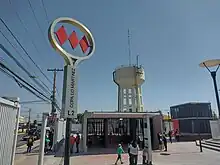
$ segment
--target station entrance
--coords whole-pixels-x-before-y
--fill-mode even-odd
[[[147,126],[146,117],[146,113],[133,113],[129,115],[127,114],[129,113],[119,113],[111,113],[106,116],[102,115],[101,116],[97,114],[89,117],[88,119],[87,117],[87,133],[86,144],[88,148],[99,148],[97,147],[106,148],[115,148],[119,143],[126,147],[128,143],[129,143],[134,140],[138,143],[141,148],[148,144],[148,137],[150,137],[151,142],[152,146],[152,150],[157,148],[157,139],[155,135],[160,131],[161,131],[161,126],[157,124],[154,122],[159,120],[153,120],[156,115],[152,115],[149,119],[150,132],[150,136],[146,135],[149,133]],[[156,122],[159,123],[161,122]]]

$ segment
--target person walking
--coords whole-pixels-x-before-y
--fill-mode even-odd
[[[143,163],[142,161],[143,165],[148,165],[149,163],[149,157],[148,148],[146,145],[143,150],[143,154],[142,152],[143,156],[142,154],[143,158]]]
[[[50,141],[49,144],[49,150],[52,151],[53,143],[53,139],[54,133],[52,128],[51,131],[49,133],[48,137]]]
[[[30,153],[32,150],[32,148],[34,140],[32,136],[30,136],[27,141],[27,153]]]
[[[172,131],[170,130],[168,134],[169,136],[170,143],[172,144]]]
[[[119,144],[117,150],[117,155],[118,155],[116,160],[115,165],[117,165],[117,164],[120,159],[121,164],[123,164],[122,157],[122,153],[123,155],[124,151],[121,144]]]
[[[163,151],[167,151],[167,141],[165,131],[162,136],[164,146],[165,150]]]
[[[158,132],[157,135],[159,146],[159,150],[161,151],[163,149],[162,144],[162,137],[160,132]]]
[[[180,140],[180,136],[179,131],[180,130],[176,129],[175,134],[176,141],[179,142]]]
[[[76,141],[76,151],[77,149],[76,153],[79,153],[79,148],[80,140],[80,136],[78,132],[77,134],[76,139],[75,143]]]
[[[47,153],[49,149],[49,146],[50,140],[47,134],[45,137],[45,143],[44,152]]]
[[[138,158],[138,154],[139,148],[136,142],[137,141],[133,141],[131,145],[129,147],[129,152],[130,160],[129,158],[130,162],[130,165],[137,165]]]
[[[70,152],[73,153],[75,141],[75,138],[73,134],[70,136]]]

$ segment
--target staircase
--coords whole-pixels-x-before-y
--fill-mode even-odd
[[[219,152],[220,152],[220,140],[216,140],[210,139],[209,140],[205,140],[200,143],[202,143],[202,147],[212,150]],[[198,146],[199,146],[199,142],[197,139],[196,144]]]

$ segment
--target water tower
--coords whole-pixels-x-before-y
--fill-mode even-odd
[[[143,112],[144,110],[142,95],[142,91],[141,87],[145,80],[145,75],[143,67],[140,66],[136,65],[131,65],[118,67],[113,73],[113,79],[116,84],[117,84],[118,88],[118,111],[121,112]]]

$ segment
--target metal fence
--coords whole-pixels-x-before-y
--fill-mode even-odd
[[[16,136],[17,134],[18,120],[17,120],[19,116],[19,111],[18,104],[17,106],[14,102],[1,98],[0,96],[0,165],[13,165],[14,157],[16,146],[16,142],[17,138]]]

